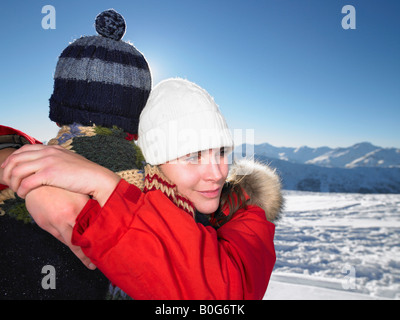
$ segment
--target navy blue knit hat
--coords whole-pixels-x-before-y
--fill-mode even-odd
[[[54,77],[54,90],[50,100],[50,119],[65,126],[74,123],[90,126],[94,124],[107,127],[116,126],[131,134],[137,134],[139,117],[147,101],[152,85],[150,69],[144,56],[131,44],[121,41],[126,29],[124,18],[114,10],[110,9],[101,13],[96,17],[95,25],[98,36],[84,36],[71,43],[61,54],[58,61]]]

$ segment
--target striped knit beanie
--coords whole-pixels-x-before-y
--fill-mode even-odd
[[[150,69],[145,58],[132,44],[121,41],[126,29],[124,18],[112,8],[101,13],[96,17],[95,26],[98,36],[84,36],[76,40],[63,50],[59,58],[54,75],[54,90],[50,100],[50,119],[62,125],[69,125],[73,123],[79,123],[86,126],[97,125],[108,127],[116,126],[131,134],[137,134],[139,116],[147,101],[152,85]]]

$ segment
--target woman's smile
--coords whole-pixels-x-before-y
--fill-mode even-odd
[[[208,190],[198,191],[201,195],[207,198],[216,198],[220,196],[221,187],[216,188],[218,189]]]

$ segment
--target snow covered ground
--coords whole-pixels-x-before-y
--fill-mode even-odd
[[[285,210],[276,228],[275,241],[277,260],[270,284],[264,299],[400,299],[400,195],[392,194],[319,193],[295,191],[284,191],[285,201]]]

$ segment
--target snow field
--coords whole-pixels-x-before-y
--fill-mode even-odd
[[[277,223],[275,241],[277,260],[268,290],[264,298],[269,299],[283,298],[294,299],[400,299],[400,195],[392,194],[319,193],[295,191],[284,191],[285,207],[281,220]]]

